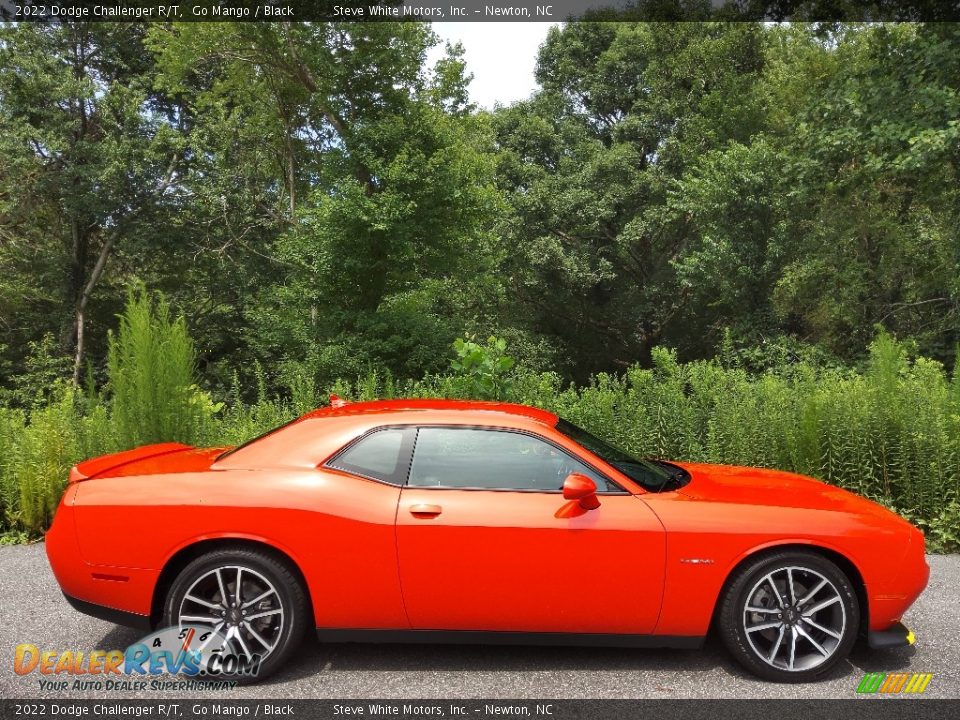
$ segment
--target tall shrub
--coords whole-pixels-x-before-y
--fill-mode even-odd
[[[26,423],[25,413],[19,410],[0,408],[0,528],[11,526],[19,511],[19,487],[17,471],[19,465],[20,445]]]
[[[24,428],[19,441],[17,462],[13,472],[13,479],[18,489],[17,505],[16,510],[9,519],[11,525],[35,533],[48,526],[66,483],[70,466],[78,460],[77,418],[75,399],[73,390],[65,389],[57,393],[56,399],[44,408],[38,408],[31,412],[29,424]]]
[[[197,388],[194,382],[196,354],[183,317],[172,317],[168,303],[162,296],[152,297],[143,286],[130,290],[117,333],[110,333],[108,360],[111,417],[121,446],[132,447],[141,444],[169,441],[194,442],[205,434],[205,424],[216,411],[208,396]]]

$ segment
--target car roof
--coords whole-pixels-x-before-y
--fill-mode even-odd
[[[366,414],[388,414],[396,412],[415,411],[463,412],[465,422],[472,413],[498,413],[525,418],[553,427],[558,423],[558,416],[546,410],[519,404],[468,400],[431,399],[410,399],[380,400],[354,403],[339,401],[331,405],[306,413],[299,420],[329,417],[337,417]]]

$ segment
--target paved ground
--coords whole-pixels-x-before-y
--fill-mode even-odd
[[[398,645],[323,645],[309,641],[289,667],[264,683],[227,692],[227,698],[509,698],[851,698],[864,672],[903,671],[935,673],[924,697],[960,698],[960,555],[929,557],[932,570],[930,585],[904,620],[919,636],[915,648],[878,653],[859,646],[851,658],[824,681],[803,685],[779,685],[756,681],[732,662],[714,639],[701,651]],[[47,564],[43,545],[0,547],[0,698],[53,697],[94,697],[94,693],[40,693],[36,673],[19,677],[12,672],[13,649],[17,643],[30,642],[43,649],[62,650],[122,649],[140,637],[140,633],[75,613],[62,597]],[[121,700],[134,696],[131,692],[113,691],[106,696]],[[223,693],[210,693],[206,696],[226,699]],[[184,697],[181,692],[166,697]]]

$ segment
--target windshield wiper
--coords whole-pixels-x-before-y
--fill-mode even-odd
[[[654,463],[666,473],[666,477],[661,482],[657,488],[657,492],[661,492],[667,489],[668,485],[672,485],[675,488],[681,488],[688,476],[687,471],[680,467],[662,461],[654,460],[649,461]]]

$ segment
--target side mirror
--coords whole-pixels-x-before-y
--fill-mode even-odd
[[[580,507],[589,510],[595,509],[600,506],[600,502],[597,496],[597,489],[593,480],[583,474],[577,473],[572,473],[565,478],[563,485],[563,497],[567,500],[574,500],[579,501]]]

